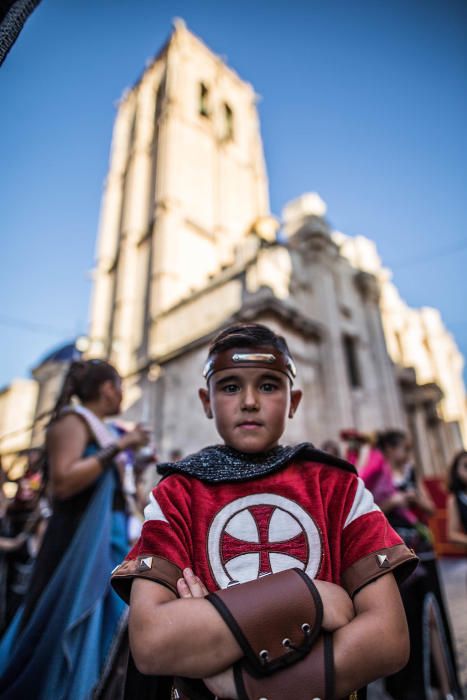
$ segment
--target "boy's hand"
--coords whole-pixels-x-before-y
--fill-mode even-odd
[[[233,668],[231,667],[212,677],[203,679],[203,681],[207,688],[218,698],[226,698],[230,700],[236,700],[238,696],[236,690],[233,672]]]
[[[233,699],[237,698],[232,668],[229,668],[210,678],[203,679],[206,686],[211,692],[219,698],[228,698]],[[177,589],[181,598],[200,598],[207,595],[208,591],[202,581],[193,572],[190,568],[183,569],[183,577],[177,581]]]
[[[180,578],[177,582],[177,589],[181,598],[200,598],[205,597],[208,593],[208,591],[201,580],[196,576],[190,568],[183,569],[183,578]]]
[[[314,583],[321,597],[323,606],[323,620],[322,625],[323,629],[331,632],[348,624],[355,616],[355,612],[351,598],[343,588],[335,584],[315,579]]]

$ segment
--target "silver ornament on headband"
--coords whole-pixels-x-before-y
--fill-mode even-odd
[[[232,362],[257,362],[274,363],[276,359],[274,355],[270,354],[262,353],[236,353],[232,355]]]
[[[279,371],[285,373],[292,382],[296,375],[296,367],[289,355],[281,352],[276,354],[263,352],[234,352],[230,354],[229,349],[218,353],[208,359],[204,367],[203,375],[206,380],[215,372],[237,366],[268,366],[273,370]]]

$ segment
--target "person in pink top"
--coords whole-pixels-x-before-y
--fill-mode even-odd
[[[417,475],[411,459],[411,444],[406,434],[398,430],[390,430],[377,435],[376,442],[371,446],[364,464],[359,471],[360,476],[395,530],[409,547],[415,551],[421,562],[417,570],[402,584],[401,591],[408,622],[411,642],[411,652],[409,662],[405,668],[386,679],[386,688],[395,700],[427,700],[432,697],[432,684],[443,692],[443,696],[460,697],[455,658],[449,622],[438,573],[436,558],[430,531],[425,522],[426,516],[433,515],[434,507],[429,495]]]

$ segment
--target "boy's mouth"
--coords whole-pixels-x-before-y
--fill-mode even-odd
[[[258,421],[248,420],[244,421],[243,421],[236,426],[243,429],[253,429],[257,428],[262,427],[262,423]]]

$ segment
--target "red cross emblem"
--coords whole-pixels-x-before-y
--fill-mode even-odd
[[[252,580],[260,576],[295,567],[301,568],[314,579],[321,564],[322,549],[320,532],[312,517],[296,501],[271,493],[259,493],[238,498],[223,506],[218,512],[211,523],[208,534],[208,556],[213,577],[219,587],[224,588],[235,583]]]
[[[245,509],[253,519],[257,529],[257,541],[249,541],[238,538],[224,530],[221,542],[221,557],[225,565],[234,558],[251,553],[259,553],[259,565],[258,576],[273,572],[270,555],[275,553],[293,557],[303,564],[303,568],[306,568],[308,557],[308,545],[306,536],[297,520],[289,513],[282,511],[283,516],[294,520],[301,531],[297,534],[285,539],[277,540],[272,540],[270,536],[270,525],[272,517],[277,508],[269,505],[257,505]],[[225,527],[228,528],[229,521]],[[242,514],[238,513],[237,518]]]

